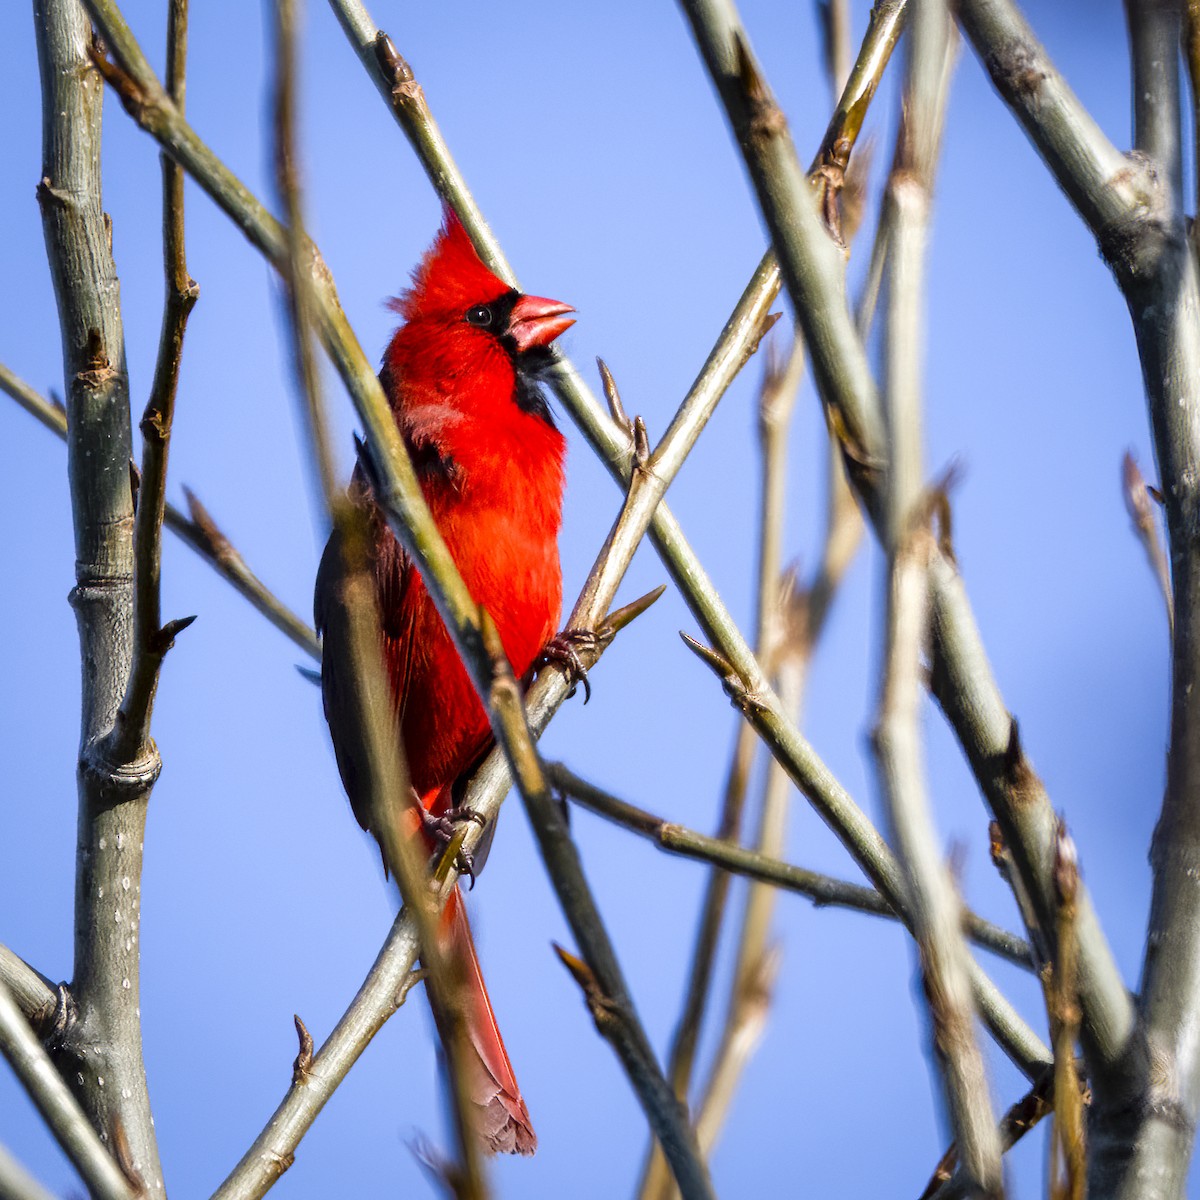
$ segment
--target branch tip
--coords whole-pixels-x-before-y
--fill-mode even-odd
[[[633,437],[633,426],[623,406],[616,383],[611,371],[602,358],[597,357],[596,362],[601,377],[603,390],[613,420],[629,437]]]
[[[311,1074],[314,1055],[314,1041],[305,1024],[298,1014],[294,1014],[294,1023],[299,1042],[299,1050],[293,1065],[293,1083],[299,1085],[306,1083]]]
[[[665,593],[667,585],[661,584],[649,592],[609,614],[601,623],[598,633],[599,637],[609,640],[646,611]]]

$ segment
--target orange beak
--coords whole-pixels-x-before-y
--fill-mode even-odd
[[[522,295],[512,307],[507,333],[520,353],[536,347],[543,347],[548,345],[575,323],[574,319],[563,315],[576,311],[571,306],[561,302],[541,297]]]

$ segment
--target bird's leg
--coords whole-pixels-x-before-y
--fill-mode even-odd
[[[601,647],[603,638],[593,631],[584,629],[567,629],[560,632],[544,646],[535,664],[537,668],[554,662],[563,667],[570,683],[569,698],[575,694],[578,684],[583,683],[585,705],[590,699],[591,689],[587,671],[579,655],[579,650],[594,651]]]

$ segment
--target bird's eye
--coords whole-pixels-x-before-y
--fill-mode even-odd
[[[489,326],[492,322],[493,318],[493,314],[490,308],[484,305],[477,305],[469,309],[465,316],[466,321],[474,326],[483,327]]]

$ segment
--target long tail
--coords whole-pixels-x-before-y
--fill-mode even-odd
[[[451,977],[458,982],[456,1001],[460,1006],[468,1043],[475,1053],[466,1055],[466,1089],[475,1110],[475,1128],[487,1152],[529,1155],[536,1151],[537,1141],[493,1012],[484,982],[460,891],[456,887],[447,900],[442,915],[443,948],[451,967]],[[435,1009],[435,1015],[445,1036],[442,1017]]]

